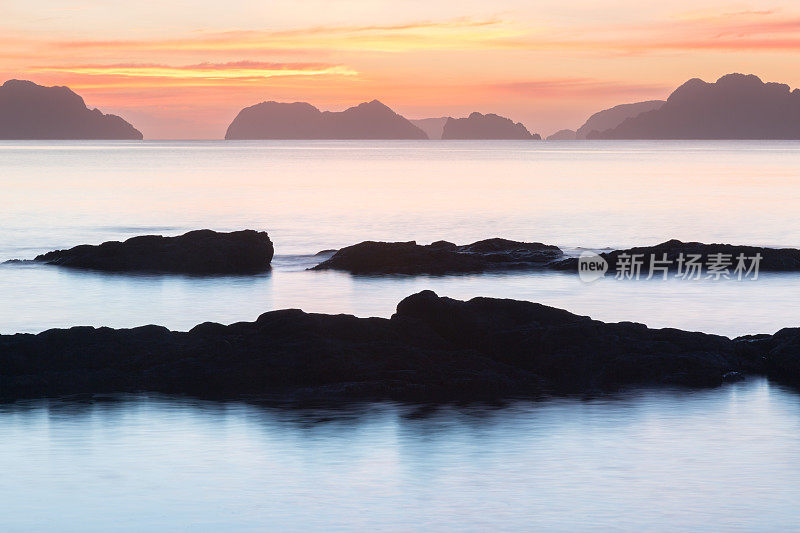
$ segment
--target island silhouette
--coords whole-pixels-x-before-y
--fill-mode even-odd
[[[550,141],[553,140],[576,140],[577,138],[576,131],[571,129],[562,129],[546,137],[546,140]]]
[[[589,134],[595,131],[604,131],[616,127],[627,119],[635,117],[645,112],[660,108],[666,102],[662,100],[653,100],[626,104],[622,104],[595,113],[577,130],[563,129],[547,137],[547,140],[582,140],[587,138]]]
[[[120,140],[140,140],[143,134],[119,116],[101,113],[98,109],[88,109],[82,97],[66,87],[61,86],[45,87],[29,81],[12,79],[5,82],[0,88],[0,139],[11,140],[92,140],[97,139]]]
[[[652,100],[626,104],[622,104],[598,112],[590,116],[584,124],[575,133],[577,139],[585,139],[594,131],[603,131],[617,127],[619,125],[627,119],[636,117],[643,113],[661,108],[665,104],[665,100]]]
[[[510,140],[539,140],[542,138],[537,134],[531,134],[522,123],[515,123],[510,119],[494,114],[482,114],[478,112],[473,112],[468,117],[456,119],[449,117],[443,126],[442,139]]]
[[[712,84],[694,77],[678,87],[666,101],[652,100],[618,105],[595,113],[577,130],[563,129],[549,136],[547,140],[603,139],[800,139],[800,89],[791,90],[787,84],[763,82],[758,76],[734,73],[725,75]],[[338,139],[347,140],[416,139],[539,140],[541,136],[531,132],[521,123],[496,114],[474,112],[463,118],[443,117],[408,120],[376,99],[339,112],[323,111],[308,103],[267,101],[242,109],[228,127],[224,139]],[[0,86],[0,139],[11,140],[83,139],[92,140],[142,139],[142,133],[120,117],[87,107],[81,96],[65,86],[45,87],[30,81],[11,79]]]
[[[676,89],[669,97],[664,105],[625,120],[613,128],[589,133],[588,138],[595,139],[800,139],[800,89],[792,91],[788,85],[777,83],[765,83],[756,75],[728,74],[711,83],[695,78],[688,81]]]
[[[226,140],[264,139],[429,139],[425,132],[378,100],[373,100],[339,112],[322,111],[310,104],[304,102],[284,103],[272,101],[260,103],[241,110],[228,128],[225,136]]]

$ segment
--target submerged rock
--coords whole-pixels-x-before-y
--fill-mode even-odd
[[[391,319],[315,314],[290,309],[265,313],[255,321],[228,325],[203,323],[184,333],[156,326],[125,329],[81,327],[51,330],[38,334],[0,335],[0,394],[5,399],[87,393],[149,391],[223,397],[247,395],[293,399],[392,398],[404,400],[475,400],[538,396],[545,393],[583,393],[654,384],[715,386],[730,378],[732,372],[759,372],[764,366],[761,352],[783,346],[782,338],[765,336],[749,341],[671,329],[651,329],[633,322],[606,323],[531,302],[485,298],[459,301],[424,291],[402,300]],[[797,359],[797,349],[785,356]]]
[[[359,274],[391,273],[406,274],[433,274],[479,272],[490,270],[540,268],[564,255],[558,247],[539,243],[527,243],[495,238],[461,246],[445,241],[440,241],[427,245],[419,245],[415,242],[381,242],[367,241],[338,250],[332,257],[312,268],[316,270],[331,269],[342,270]]]
[[[133,237],[123,242],[111,241],[98,245],[81,245],[65,250],[52,251],[35,257],[35,262],[74,268],[121,272],[126,271],[163,272],[195,274],[227,274],[250,273],[268,270],[274,253],[273,245],[266,232],[247,230],[225,233],[208,230],[196,230],[177,237],[166,237],[153,235]]]

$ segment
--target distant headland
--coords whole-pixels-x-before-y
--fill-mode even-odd
[[[97,139],[110,140],[142,140],[143,134],[119,116],[101,113],[98,109],[89,109],[82,98],[67,87],[45,87],[29,81],[17,80],[7,80],[0,88],[0,139],[11,140],[89,140]]]

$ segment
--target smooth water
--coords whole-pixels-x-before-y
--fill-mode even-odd
[[[538,301],[604,320],[625,320],[733,335],[800,326],[800,274],[766,274],[749,281],[601,281],[586,284],[570,273],[513,273],[447,276],[362,276],[304,270],[321,259],[312,254],[369,239],[468,242],[494,236],[555,244],[569,250],[653,244],[672,238],[800,248],[800,143],[796,142],[288,142],[0,143],[0,260],[32,257],[44,251],[148,233],[175,235],[195,228],[268,230],[278,252],[270,274],[240,277],[102,274],[37,265],[0,265],[0,333],[31,332],[79,324],[124,327],[154,323],[185,330],[203,321],[253,320],[263,311],[291,307],[320,312],[389,316],[400,299],[425,288],[458,298],[497,296]],[[417,531],[775,531],[796,529],[800,519],[800,395],[757,378],[744,382],[702,391],[664,389],[632,391],[618,397],[553,400],[493,407],[448,407],[430,411],[387,403],[339,409],[297,409],[147,396],[20,402],[0,406],[0,531]]]
[[[450,407],[429,411],[391,404],[364,405],[340,410],[283,409],[236,403],[215,403],[154,397],[135,397],[103,402],[33,401],[0,407],[0,502],[0,530],[5,532],[220,531],[694,531],[796,531],[800,485],[800,396],[762,380],[754,380],[705,391],[653,390],[588,400],[566,399],[491,407]]]
[[[555,244],[568,250],[654,244],[673,238],[711,242],[800,247],[800,142],[353,142],[0,142],[0,259],[31,258],[44,251],[151,233],[174,235],[196,228],[268,230],[278,253],[271,274],[256,277],[196,278],[181,276],[101,275],[40,266],[0,266],[0,333],[31,332],[79,324],[126,327],[155,323],[184,330],[206,320],[224,323],[254,319],[264,311],[292,306],[315,312],[389,316],[401,298],[427,287],[452,297],[494,296],[535,300],[607,321],[627,320],[732,335],[766,332],[800,324],[800,275],[765,275],[756,281],[709,283],[692,282],[582,283],[571,274],[492,274],[448,277],[354,276],[332,272],[305,272],[320,260],[314,253],[367,240],[414,240],[425,243],[441,239],[464,243],[494,236]]]

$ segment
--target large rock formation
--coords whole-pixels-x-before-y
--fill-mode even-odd
[[[322,111],[307,103],[298,102],[294,103],[265,102],[243,109],[228,127],[225,139],[416,139],[428,139],[423,131],[379,101],[374,100],[340,112]]]
[[[800,139],[800,90],[791,91],[789,85],[774,83],[764,83],[754,75],[730,74],[720,78],[716,83],[707,83],[699,79],[689,80],[673,92],[662,107],[626,120],[614,128],[590,134],[589,138],[614,139]]]
[[[587,120],[576,132],[576,139],[587,139],[592,132],[602,132],[617,127],[627,119],[636,117],[643,113],[658,109],[664,105],[665,101],[661,100],[647,101],[618,105],[608,109],[600,111],[590,116]]]
[[[391,319],[315,314],[286,310],[265,313],[254,322],[225,325],[204,323],[187,332],[175,332],[156,326],[125,329],[78,327],[33,334],[0,335],[0,396],[5,399],[73,394],[148,391],[222,397],[258,396],[291,399],[393,398],[404,400],[475,400],[539,396],[544,393],[587,393],[640,385],[714,386],[747,373],[766,373],[797,384],[800,330],[784,330],[773,336],[762,335],[737,339],[671,329],[651,329],[633,322],[605,323],[558,309],[524,301],[476,298],[466,302],[440,297],[428,290],[403,299]]]
[[[115,115],[105,115],[97,109],[88,109],[81,97],[66,87],[44,87],[29,81],[8,80],[0,88],[0,139],[13,140],[37,140],[124,139],[141,140],[143,135],[126,121]]]
[[[438,140],[442,139],[444,126],[449,117],[441,117],[437,118],[413,119],[410,122],[425,132],[429,139],[434,140]]]
[[[208,230],[196,230],[177,237],[167,237],[151,235],[133,237],[123,242],[111,241],[98,245],[81,245],[65,250],[52,251],[38,256],[32,261],[48,264],[74,268],[121,272],[165,272],[203,275],[253,273],[268,270],[274,253],[273,245],[266,232],[247,230],[225,233]]]
[[[460,246],[446,241],[440,241],[427,245],[419,245],[415,242],[381,242],[367,241],[338,250],[332,257],[314,267],[315,270],[334,269],[359,274],[391,273],[410,274],[439,274],[465,272],[477,272],[502,269],[521,269],[540,268],[562,257],[563,253],[558,247],[539,243],[527,243],[495,238]]]
[[[474,111],[466,118],[448,118],[444,126],[442,139],[463,140],[471,139],[486,140],[539,140],[542,138],[537,134],[531,134],[522,123],[515,123],[510,119],[493,114],[483,114]]]

